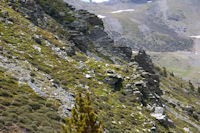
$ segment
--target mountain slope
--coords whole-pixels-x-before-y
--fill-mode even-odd
[[[65,116],[70,116],[70,111],[73,106],[75,94],[80,91],[89,91],[93,102],[93,107],[95,111],[104,123],[106,132],[168,132],[170,131],[183,132],[188,129],[194,132],[199,132],[199,103],[198,105],[199,96],[195,90],[191,90],[189,84],[167,73],[168,77],[164,77],[163,70],[158,67],[154,67],[149,57],[144,51],[140,51],[138,55],[134,56],[134,61],[129,63],[123,60],[123,54],[113,58],[108,57],[101,51],[93,52],[97,55],[87,56],[87,52],[81,50],[75,42],[76,39],[70,40],[71,32],[67,32],[68,30],[62,22],[47,14],[40,4],[30,1],[26,3],[19,3],[16,9],[16,3],[9,3],[0,1],[0,98],[0,131],[5,132],[47,132],[60,131],[60,126]],[[96,44],[87,46],[92,50],[95,49]],[[37,16],[34,18],[30,19],[31,11]],[[70,9],[65,12],[74,13],[74,10]],[[124,65],[115,64],[111,62],[116,61]],[[95,59],[107,57],[100,61]],[[31,6],[36,8],[27,8],[30,4],[31,2]],[[115,49],[115,46],[111,44],[111,48]],[[37,22],[47,22],[46,24]],[[104,53],[108,55],[113,53]],[[40,9],[40,13],[36,12]],[[68,21],[76,21],[71,19]],[[119,60],[112,60],[117,58]]]
[[[179,50],[191,51],[193,47],[193,40],[189,36],[199,34],[199,18],[198,14],[199,10],[199,2],[195,0],[189,1],[191,0],[178,1],[180,0],[156,0],[149,2],[146,0],[142,1],[136,0],[111,0],[107,2],[98,4],[89,4],[78,0],[75,2],[70,0],[66,0],[66,2],[70,2],[72,4],[76,7],[88,10],[98,15],[104,16],[103,19],[106,30],[109,34],[115,41],[115,43],[121,44],[125,44],[129,46],[134,50],[142,48],[149,51],[162,52],[171,52]],[[113,13],[115,11],[125,10],[127,9],[134,9],[134,11]]]
[[[13,6],[14,6],[15,10],[21,13],[25,17],[32,21],[36,25],[42,28],[54,33],[63,40],[67,40],[68,41],[73,42],[71,48],[77,48],[88,55],[94,57],[98,57],[99,60],[104,60],[105,58],[110,59],[110,62],[116,62],[122,59],[126,61],[130,61],[131,55],[131,49],[128,47],[120,45],[114,45],[113,41],[107,34],[104,30],[103,23],[98,17],[84,10],[76,10],[71,6],[62,2],[62,0],[58,0],[53,3],[50,1],[37,0],[35,1],[25,1],[27,2],[20,1],[18,7],[15,7],[15,2],[11,1],[8,3]]]

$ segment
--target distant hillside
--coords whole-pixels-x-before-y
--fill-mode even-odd
[[[155,0],[151,1],[145,0],[140,1],[138,0],[111,0],[107,2],[99,4],[89,4],[84,2],[80,2],[80,0],[75,1],[67,0],[67,2],[71,3],[76,7],[86,9],[92,12],[102,16],[106,30],[109,34],[115,41],[115,43],[120,44],[125,44],[129,46],[134,50],[138,50],[140,47],[147,50],[160,52],[167,51],[188,50],[192,50],[193,46],[193,40],[188,36],[194,35],[198,35],[200,30],[199,22],[200,18],[198,14],[199,14],[200,10],[199,11],[200,2],[197,0]],[[116,13],[114,14],[110,12],[120,10],[124,10],[126,9],[133,9],[136,11],[132,12]]]
[[[187,81],[190,80],[194,83],[200,86],[200,60],[199,53],[194,54],[190,52],[183,52],[179,51],[177,52],[149,52],[155,64],[159,64],[162,67],[166,67],[169,71],[174,72],[175,75],[180,77]]]

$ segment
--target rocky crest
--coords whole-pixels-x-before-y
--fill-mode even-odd
[[[148,56],[144,50],[140,50],[138,54],[134,57],[134,61],[138,62],[139,66],[141,67],[146,71],[150,73],[155,74],[155,69],[152,61],[149,55]]]
[[[51,10],[47,10],[44,4],[37,0],[18,0],[20,6],[16,6],[15,1],[13,0],[9,0],[9,5],[14,7],[12,8],[21,13],[24,17],[28,19],[36,25],[44,29],[48,29],[52,32],[56,32],[56,28],[58,30],[63,30],[64,34],[69,36],[57,35],[61,38],[68,44],[69,41],[73,43],[69,46],[73,51],[74,46],[89,56],[95,57],[96,59],[105,60],[105,58],[109,58],[116,63],[120,63],[119,60],[126,61],[130,62],[131,58],[132,52],[131,48],[125,46],[119,45],[114,45],[114,42],[104,30],[103,21],[94,14],[90,13],[85,10],[76,10],[73,6],[66,4],[68,3],[63,4],[61,8],[64,8],[68,10],[67,12],[61,9],[53,14]],[[62,26],[58,29],[58,27],[51,27],[53,19],[57,20]],[[73,53],[72,51],[68,53]],[[67,16],[67,21],[66,19]]]

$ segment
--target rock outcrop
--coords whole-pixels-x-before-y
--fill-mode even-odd
[[[153,74],[155,73],[155,69],[153,65],[152,61],[149,55],[148,56],[144,50],[139,50],[139,53],[135,56],[134,61],[138,62],[139,66],[141,67],[146,71],[150,73],[154,73]]]
[[[140,73],[140,74],[143,78],[144,79],[140,81],[135,83],[134,85],[137,89],[138,91],[135,92],[138,97],[143,100],[141,102],[152,112],[151,115],[153,117],[158,120],[161,124],[167,127],[175,128],[175,127],[173,123],[168,117],[166,113],[165,105],[162,103],[161,96],[163,93],[161,89],[160,88],[160,76],[156,74],[155,68],[149,55],[148,56],[144,50],[140,50],[134,59],[135,63],[132,64],[138,64],[138,68],[137,69]]]
[[[115,90],[113,91],[118,91],[122,88],[122,84],[123,78],[121,75],[117,74],[112,71],[108,71],[107,73],[107,77],[104,79],[104,83],[108,84]]]

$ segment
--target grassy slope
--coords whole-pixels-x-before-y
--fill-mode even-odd
[[[135,68],[103,63],[105,62],[98,62],[85,56],[77,51],[77,55],[71,58],[67,56],[63,58],[54,52],[50,47],[46,45],[46,40],[58,48],[66,46],[59,41],[55,39],[54,35],[50,33],[32,25],[32,24],[17,13],[1,2],[0,1],[0,6],[3,10],[7,10],[14,20],[13,25],[7,25],[1,22],[0,27],[1,35],[0,40],[0,44],[4,49],[0,55],[11,60],[17,64],[17,62],[27,61],[31,68],[22,63],[17,65],[22,66],[24,70],[31,70],[31,79],[40,80],[42,83],[41,88],[48,86],[47,82],[41,75],[41,73],[49,75],[53,79],[55,83],[67,90],[75,93],[79,90],[86,90],[82,88],[89,88],[94,102],[94,109],[99,115],[107,129],[111,132],[135,132],[138,130],[141,132],[148,132],[153,125],[151,122],[155,120],[150,116],[150,112],[145,109],[141,104],[136,102],[136,97],[132,95],[124,95],[123,88],[128,84],[133,84],[137,81],[139,81],[143,78],[140,75],[136,80],[125,78],[130,76],[140,74]],[[61,106],[57,101],[52,102],[38,96],[27,86],[26,81],[22,87],[18,86],[17,79],[13,79],[8,75],[12,75],[15,77],[20,72],[9,71],[2,68],[0,74],[2,79],[0,80],[2,86],[0,92],[1,93],[0,98],[3,99],[1,105],[0,117],[7,119],[0,122],[2,125],[12,130],[9,126],[21,126],[35,131],[46,130],[44,132],[48,132],[54,130],[59,130],[59,115],[58,106]],[[117,92],[113,92],[111,86],[103,83],[102,80],[107,76],[106,71],[108,70],[113,70],[118,74],[122,75],[125,79],[122,84],[121,90]],[[23,123],[18,119],[12,119],[10,125],[5,124],[13,117],[16,117],[18,111],[27,112],[21,114],[22,118],[28,120]],[[183,132],[183,128],[185,125],[191,128],[191,130],[196,131],[193,126],[186,123],[184,125],[180,124],[181,121],[177,119],[177,131]],[[157,129],[161,132],[173,131],[175,129],[166,129],[158,123]],[[47,112],[41,118],[45,124],[39,123],[40,126],[37,126],[38,118],[41,112]],[[40,36],[41,43],[39,44],[33,39],[33,35],[37,35]],[[12,101],[19,98],[18,103],[16,105],[9,101]],[[90,74],[93,78],[89,79],[85,77],[85,74]],[[22,106],[30,107],[30,110],[23,110]],[[174,83],[172,85],[180,87],[180,85],[174,84],[178,82],[173,78]],[[41,52],[34,48],[34,46],[41,47]],[[163,89],[167,90],[171,88],[167,85]],[[173,92],[173,95],[177,96],[180,92]],[[10,111],[14,108],[16,109],[13,115]],[[169,81],[164,79],[163,82],[167,82],[166,84],[170,83]],[[192,95],[190,95],[195,101],[197,99]],[[184,87],[188,84],[183,83]],[[47,90],[41,90],[49,93]],[[5,103],[3,103],[8,101],[10,104]],[[35,104],[37,108],[33,108]],[[26,97],[30,100],[25,100]],[[23,105],[20,104],[24,101]],[[47,123],[44,122],[48,119]],[[194,102],[190,103],[194,105]],[[33,121],[37,122],[32,123]]]
[[[189,117],[187,118],[187,112],[184,112],[184,109],[182,109],[181,105],[191,105],[195,107],[195,109],[199,109],[200,107],[200,106],[198,103],[200,96],[194,93],[193,94],[189,88],[188,84],[179,78],[171,76],[170,77],[170,73],[168,73],[168,77],[162,77],[160,87],[164,90],[164,94],[162,97],[164,102],[166,106],[170,107],[171,108],[167,110],[167,112],[171,120],[174,121],[174,122],[176,126],[176,132],[184,132],[183,129],[184,127],[188,127],[192,132],[198,132],[198,130],[192,126],[195,124],[199,126],[199,122],[196,121],[192,116],[193,115],[188,115]],[[177,104],[177,106],[173,108],[171,102]],[[171,111],[174,111],[178,114],[175,114]],[[176,102],[177,102],[177,100],[180,105],[179,106]],[[164,101],[167,100],[168,102]],[[172,101],[170,102],[169,102],[170,100]],[[177,89],[172,89],[175,88]],[[185,121],[182,120],[184,119]]]
[[[21,86],[17,83],[17,79],[14,78],[7,74],[3,72],[5,70],[1,69],[0,70],[0,131],[1,131],[5,130],[6,132],[13,131],[13,130],[17,132],[50,132],[54,130],[56,131],[60,131],[61,126],[60,125],[60,120],[61,120],[60,116],[56,113],[58,109],[58,102],[56,105],[56,102],[52,100],[52,101],[46,99],[38,96],[29,86],[25,85],[21,85]]]
[[[199,55],[193,54],[195,53],[186,52],[182,52],[164,53],[154,53],[150,52],[149,54],[152,56],[154,63],[158,64],[162,67],[166,67],[169,71],[174,72],[177,76],[181,77],[186,80],[191,80],[195,82],[195,83],[199,83],[200,82],[199,79],[200,79],[199,72],[200,70]]]
[[[9,59],[15,62],[26,60],[33,68],[37,68],[38,71],[31,69],[31,79],[39,79],[40,73],[49,74],[54,80],[57,84],[61,86],[67,90],[74,92],[81,89],[87,85],[93,93],[93,98],[97,97],[101,102],[96,101],[95,104],[98,107],[94,108],[100,112],[105,115],[100,115],[104,122],[107,122],[106,127],[108,124],[108,129],[118,131],[126,130],[130,130],[135,131],[137,126],[128,121],[130,118],[130,114],[127,112],[132,112],[132,110],[137,110],[136,106],[132,106],[130,105],[126,108],[122,107],[122,105],[127,103],[120,102],[117,97],[123,94],[117,94],[110,91],[111,87],[107,85],[100,82],[105,76],[105,70],[114,69],[112,70],[119,71],[124,77],[129,76],[126,74],[124,74],[124,68],[114,66],[114,65],[97,62],[92,59],[89,59],[83,55],[79,53],[75,56],[73,58],[67,57],[64,59],[55,54],[50,47],[45,46],[45,40],[47,40],[58,47],[63,47],[64,45],[58,41],[56,41],[52,35],[45,31],[37,27],[30,29],[31,23],[25,19],[1,2],[1,8],[9,12],[10,16],[12,16],[14,20],[14,25],[7,25],[4,23],[0,23],[1,35],[1,45],[5,49],[1,56],[9,57]],[[151,118],[146,119],[144,116],[135,112],[133,116],[138,119],[137,124],[142,125],[143,121],[146,121]],[[95,70],[95,79],[88,79],[83,76],[90,71]],[[31,36],[36,35],[42,36],[41,41],[41,45],[35,42]],[[124,121],[122,125],[118,123],[112,125],[112,121],[116,121],[120,120],[120,116],[123,116]],[[41,53],[36,50],[33,46],[41,47]],[[112,117],[108,117],[110,113],[109,112],[115,112],[115,115]],[[20,64],[26,69],[30,69],[29,67],[25,66],[25,64]],[[104,103],[103,101],[104,97],[110,99]],[[77,62],[81,60],[85,62],[83,66],[81,62]],[[128,129],[121,128],[126,125]],[[51,126],[50,129],[58,129]],[[135,97],[132,97],[131,100],[135,100]],[[141,131],[143,127],[138,127]],[[7,69],[3,71],[8,72]],[[23,53],[19,52],[23,50]],[[134,72],[131,69],[130,72]],[[133,73],[129,73],[130,76]],[[114,107],[110,107],[112,104]],[[107,112],[107,109],[111,111]],[[57,111],[55,109],[54,113]],[[148,129],[150,127],[147,125]],[[122,115],[122,111],[124,110]]]

